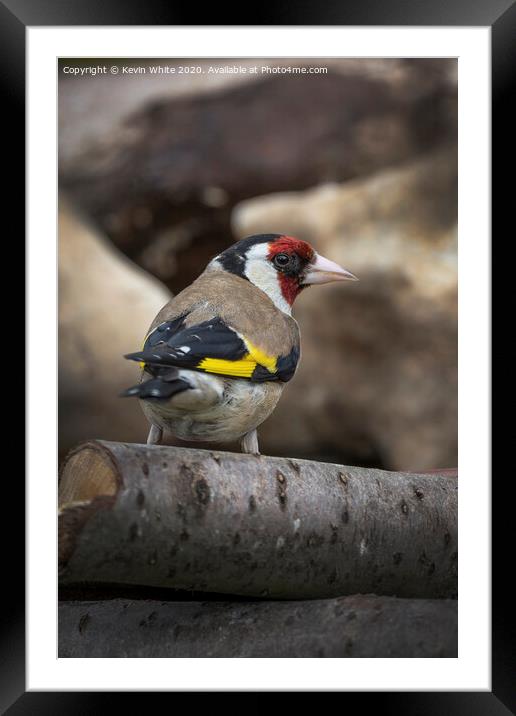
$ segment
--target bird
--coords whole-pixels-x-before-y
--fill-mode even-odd
[[[318,254],[308,242],[283,234],[270,233],[248,236],[231,245],[211,260],[199,277],[169,301],[156,316],[149,329],[140,351],[124,355],[126,359],[138,362],[142,370],[139,383],[123,392],[122,397],[137,397],[150,426],[147,445],[161,444],[165,430],[183,440],[222,443],[240,441],[241,453],[260,455],[257,429],[273,412],[285,386],[294,376],[300,357],[300,330],[291,310],[298,295],[309,286],[344,280],[357,280],[356,276],[336,263]]]

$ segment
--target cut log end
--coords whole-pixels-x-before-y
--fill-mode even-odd
[[[72,503],[90,501],[99,496],[115,496],[122,482],[121,476],[110,452],[104,448],[100,442],[89,442],[79,446],[69,454],[64,464],[59,482],[58,501],[60,509]]]

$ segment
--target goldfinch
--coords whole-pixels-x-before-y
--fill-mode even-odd
[[[168,302],[152,322],[141,351],[124,356],[142,365],[141,382],[122,394],[138,397],[144,412],[151,425],[147,444],[160,444],[164,429],[183,440],[225,442],[240,440],[242,452],[259,454],[257,428],[274,410],[285,384],[294,376],[300,355],[300,336],[298,324],[291,314],[293,303],[301,291],[309,285],[344,280],[356,280],[355,276],[337,264],[321,256],[306,242],[282,234],[261,234],[242,239],[211,260],[202,274],[190,285]]]

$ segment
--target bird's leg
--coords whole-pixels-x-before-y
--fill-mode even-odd
[[[259,450],[257,430],[255,429],[250,431],[243,436],[241,440],[241,450],[243,453],[259,455],[260,454]]]
[[[150,445],[160,444],[163,436],[163,430],[155,424],[151,424],[151,425],[147,440],[147,444]]]

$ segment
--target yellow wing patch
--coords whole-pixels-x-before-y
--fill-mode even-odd
[[[203,359],[198,365],[199,368],[207,372],[221,374],[236,377],[241,377],[250,378],[257,365],[255,361],[249,354],[241,359],[232,361],[232,360],[209,358]]]
[[[242,357],[234,360],[218,358],[202,358],[195,367],[206,372],[233,377],[251,378],[252,375],[257,365],[263,366],[272,374],[276,373],[277,367],[277,357],[269,355],[259,348],[246,338],[235,331],[236,334],[244,344],[248,352]],[[143,349],[148,338],[152,331],[145,336],[143,343]],[[145,367],[145,362],[140,361],[139,364],[142,369]],[[186,364],[184,367],[189,368]]]
[[[253,358],[256,363],[264,367],[272,373],[276,372],[277,366],[277,357],[271,356],[267,354],[244,337],[243,340],[251,357]]]
[[[208,358],[203,359],[198,365],[198,368],[208,372],[237,377],[250,378],[257,365],[264,366],[270,373],[276,373],[277,357],[270,356],[246,339],[242,338],[249,353],[242,358],[235,360]]]

